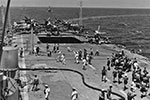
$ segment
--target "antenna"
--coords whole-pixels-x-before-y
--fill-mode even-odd
[[[82,18],[82,8],[83,4],[82,0],[80,2],[80,8],[79,21],[79,25],[83,26],[81,25],[83,25]]]

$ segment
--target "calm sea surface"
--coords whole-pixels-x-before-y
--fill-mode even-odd
[[[150,58],[150,13],[150,9],[123,9],[105,8],[84,8],[83,11],[83,17],[98,16],[103,16],[122,15],[131,15],[136,14],[137,16],[112,17],[96,19],[91,19],[83,21],[85,26],[91,29],[97,29],[98,25],[102,26],[101,27],[101,31],[104,31],[108,33],[107,35],[114,44],[121,44],[127,47],[127,49],[134,49],[138,50],[141,49],[142,51],[140,54]],[[56,17],[60,19],[67,19],[78,18],[79,16],[79,8],[52,8],[51,14],[47,12],[47,8],[42,7],[14,7],[10,9],[11,22],[18,21],[24,19],[24,16],[26,16],[34,19],[41,23],[43,23],[45,19],[47,19],[49,16],[52,20],[53,19]],[[0,27],[2,23],[1,22],[1,15],[0,18]]]

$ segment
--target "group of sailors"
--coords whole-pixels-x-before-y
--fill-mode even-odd
[[[53,49],[51,51],[48,43],[46,47],[47,56],[50,57],[53,55],[51,54],[59,53],[60,52],[59,48],[59,44],[54,44]]]
[[[123,90],[126,91],[128,90],[127,96],[128,100],[132,100],[137,96],[136,91],[136,90],[140,90],[141,94],[141,98],[145,97],[148,95],[149,85],[149,75],[148,77],[149,72],[147,70],[145,66],[142,70],[142,68],[139,64],[137,59],[132,59],[128,57],[127,56],[124,52],[125,51],[122,51],[118,53],[112,53],[112,55],[109,59],[108,57],[107,60],[106,66],[103,66],[103,68],[101,72],[102,75],[101,80],[105,82],[109,81],[108,80],[107,77],[108,73],[112,72],[112,79],[114,84],[123,84]],[[73,53],[74,55],[74,63],[78,64],[82,63],[82,69],[85,70],[87,69],[87,65],[92,65],[92,62],[93,56],[98,56],[100,55],[98,50],[95,51],[95,53],[91,47],[89,51],[86,49],[82,49],[84,50],[79,49],[78,51],[73,49],[69,47],[67,47],[67,51]],[[59,62],[62,62],[62,64],[66,64],[66,59],[65,54],[61,52],[59,45],[60,44],[55,44],[53,47],[52,51],[51,52],[48,44],[46,47],[47,53],[49,54],[49,52],[58,54],[58,57],[55,59]],[[107,97],[108,99],[112,97],[111,96],[112,86],[110,86],[109,91],[110,92],[106,92],[108,96]],[[22,57],[23,51],[22,47],[20,51],[21,58]],[[129,80],[133,81],[132,82],[132,83],[129,87]],[[40,49],[35,53],[38,55]],[[131,73],[132,79],[129,77],[128,77]],[[105,94],[104,90],[102,94]],[[105,98],[105,95],[102,96],[104,96],[103,98]],[[47,55],[50,56],[53,54],[50,54],[51,55]],[[34,86],[37,87],[37,85]],[[101,98],[103,97],[99,97]],[[109,94],[111,95],[108,95]]]
[[[38,46],[34,46],[33,51],[30,53],[33,54],[36,56],[39,56],[40,54],[40,47]],[[24,50],[22,49],[25,49],[21,47],[19,51],[20,58],[23,58]]]
[[[146,67],[142,68],[139,64],[136,58],[132,59],[127,57],[124,52],[123,50],[122,52],[118,53],[113,53],[111,58],[109,58],[108,57],[107,62],[105,67],[104,65],[101,74],[102,72],[102,81],[106,82],[108,81],[107,76],[109,72],[109,75],[111,71],[112,75],[112,79],[114,84],[119,84],[123,83],[123,90],[126,91],[127,91],[127,100],[134,100],[137,95],[136,92],[138,89],[141,93],[141,98],[146,97],[148,94],[149,96],[148,91],[150,87],[149,84],[149,75],[148,77],[149,72],[147,71]],[[131,82],[133,83],[129,85],[129,80],[133,81]],[[130,75],[132,76],[131,80],[129,76]]]
[[[74,53],[74,60],[76,61],[73,61],[77,64],[80,64],[78,63],[82,62],[82,69],[85,70],[86,70],[86,66],[88,65],[92,65],[92,61],[93,57],[91,56],[95,56],[93,55],[98,56],[99,56],[99,52],[98,49],[95,53],[95,55],[92,48],[90,48],[90,52],[87,51],[87,49],[84,49],[82,52],[81,48],[79,51],[73,51]]]
[[[59,62],[63,62],[61,63],[66,64],[65,59],[65,54],[61,54],[61,51],[59,49],[59,44],[56,44],[54,45],[52,50],[50,50],[48,43],[46,47],[47,55],[48,56],[50,57],[52,54],[53,53],[55,54],[56,53],[60,55],[55,59]],[[31,85],[32,83],[31,91],[38,91],[39,87],[38,89],[40,82],[40,81],[37,75],[34,75],[33,80],[32,78]],[[51,90],[50,92],[50,87],[46,84],[45,84],[44,88],[45,86],[44,92],[45,96],[45,100],[50,100],[49,97]],[[78,96],[78,93],[76,89],[74,88],[73,87],[72,92],[70,98],[71,96],[71,100],[77,100]],[[35,46],[33,52],[33,53],[35,56],[39,56],[40,54],[40,48],[39,46]],[[22,48],[20,48],[20,58],[23,58],[24,56],[24,49]],[[21,82],[19,83],[21,88],[20,87],[20,91],[22,88],[27,86],[27,84],[21,85]],[[21,95],[20,94],[20,99],[23,100]]]
[[[58,53],[59,51],[59,44],[55,44],[53,47],[53,50],[50,50],[48,43],[46,47],[47,56],[51,57],[52,55],[52,53]],[[40,56],[41,54],[41,50],[39,46],[38,45],[34,46],[34,47],[31,53],[32,54],[34,54],[36,56]],[[23,55],[23,50],[24,52],[23,48],[20,48],[19,53],[19,54],[22,59]]]

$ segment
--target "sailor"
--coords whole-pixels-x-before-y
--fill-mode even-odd
[[[78,93],[76,89],[74,88],[72,89],[71,100],[77,100],[78,98]]]
[[[114,69],[112,73],[113,73],[113,81],[115,84],[116,80],[117,74],[117,71]]]
[[[89,54],[87,54],[86,59],[86,60],[89,65],[89,61],[90,57],[89,59]]]
[[[141,98],[148,96],[147,95],[148,88],[147,88],[145,83],[143,82],[142,82],[140,90],[142,94],[141,93]]]
[[[125,54],[124,50],[121,50],[121,55],[124,56],[125,56]]]
[[[67,47],[67,51],[70,52],[71,52],[71,48],[69,47]]]
[[[123,71],[122,73],[122,70],[118,70],[118,82],[119,84],[122,83],[121,80]]]
[[[61,60],[62,64],[66,64],[66,63],[65,60],[66,62],[65,58],[65,54],[62,54],[61,56]]]
[[[88,64],[92,65],[91,60],[92,62],[92,55],[88,54],[87,55],[87,60]]]
[[[20,56],[22,59],[23,55],[23,48],[21,48],[20,51]]]
[[[45,85],[44,93],[45,95],[45,100],[49,100],[49,98],[48,98],[50,94],[50,88],[47,86],[49,85]]]
[[[111,58],[111,66],[112,68],[115,64],[115,59],[116,61],[115,56],[115,55],[116,54],[112,53]]]
[[[148,73],[147,69],[146,68],[145,66],[143,72],[144,75],[142,76],[146,77]]]
[[[133,69],[136,70],[138,70],[136,69],[140,66],[139,65],[137,61],[136,59],[133,63]]]
[[[40,55],[39,54],[40,49],[38,45],[36,48],[36,55]]]
[[[79,64],[79,53],[77,52],[75,52],[75,63],[78,64]]]
[[[99,56],[99,51],[97,50],[96,49],[95,56]]]
[[[112,86],[111,84],[107,90],[107,99],[110,100],[111,100],[112,87]]]
[[[106,78],[107,71],[105,67],[106,66],[103,66],[102,75],[102,81],[106,82],[107,81]]]
[[[36,46],[35,45],[33,49],[33,53],[36,57]]]
[[[56,59],[57,62],[61,62],[61,54],[59,54]]]
[[[127,88],[128,81],[128,77],[126,73],[123,78],[124,84],[124,90],[128,89]]]
[[[132,72],[132,81],[135,82],[135,81],[136,77],[135,79],[136,75],[136,71],[134,69]]]
[[[107,58],[107,65],[109,71],[110,69],[110,64],[111,62],[109,58]]]
[[[78,51],[79,55],[79,60],[82,60],[82,50],[81,49]]]
[[[54,44],[53,48],[53,52],[56,53],[56,44]]]
[[[32,91],[36,91],[39,84],[39,80],[37,76],[38,75],[35,75],[33,81]]]
[[[49,45],[47,43],[46,49],[48,53],[49,50]]]
[[[87,50],[85,49],[84,48],[84,52],[83,55],[84,53],[83,58],[86,59],[87,54]]]
[[[47,56],[50,57],[52,56],[52,51],[50,49],[47,53]]]
[[[93,50],[93,48],[90,48],[90,55],[94,55]]]
[[[127,94],[127,100],[132,100],[132,94],[130,90]]]
[[[133,98],[137,95],[131,90],[127,93],[127,100],[135,100],[135,98]]]
[[[59,52],[59,44],[57,44],[56,47],[56,52]]]
[[[132,81],[130,90],[133,92],[137,91],[136,90],[136,84]]]
[[[86,59],[84,59],[82,60],[83,64],[83,68],[81,69],[86,70],[86,67],[87,63]]]
[[[105,92],[104,91],[106,90],[102,89],[99,96],[99,100],[105,100]]]

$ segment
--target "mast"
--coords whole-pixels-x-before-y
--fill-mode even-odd
[[[1,40],[0,43],[1,41],[0,46],[0,61],[1,63],[1,58],[3,49],[2,49],[4,44],[4,40],[5,32],[7,21],[8,14],[9,10],[10,2],[12,0],[7,0],[7,3],[5,15],[3,27]]]
[[[2,21],[2,27],[4,24],[4,7],[2,3],[1,7],[1,11]]]
[[[79,25],[82,26],[83,25],[82,18],[82,8],[83,4],[82,0],[80,2],[80,7],[79,20]]]

